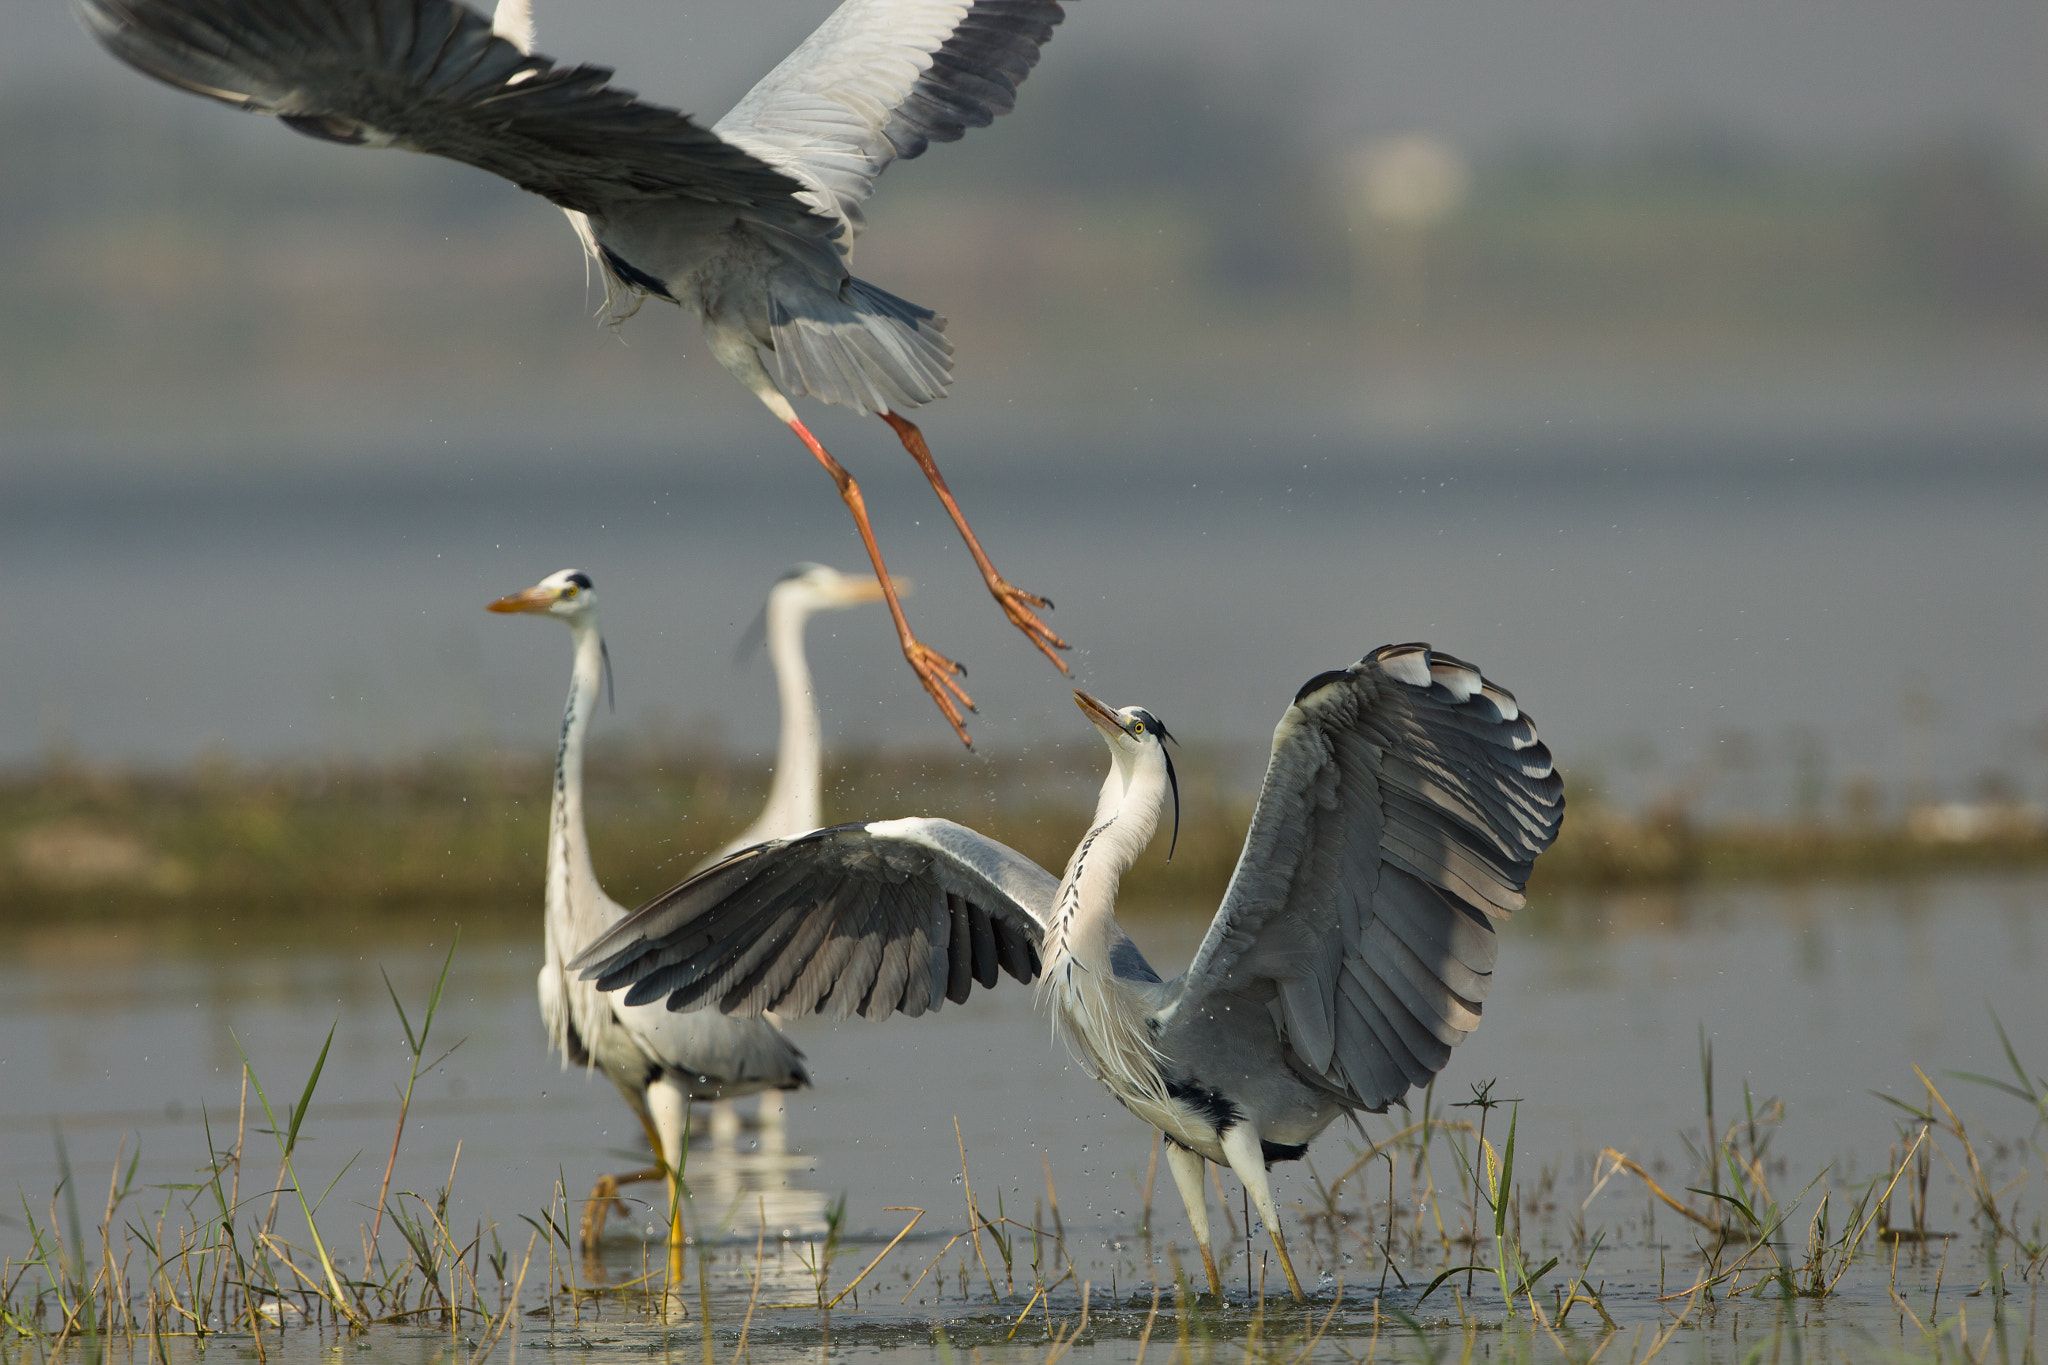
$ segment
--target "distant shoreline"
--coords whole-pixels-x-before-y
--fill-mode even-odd
[[[0,925],[86,919],[305,916],[319,911],[437,909],[524,922],[539,904],[547,794],[546,766],[538,757],[496,757],[376,767],[205,767],[164,775],[56,768],[0,778]],[[1531,896],[1634,888],[1906,878],[1956,872],[2048,867],[2048,822],[2037,807],[1987,803],[1931,805],[1868,821],[1700,822],[1680,812],[1623,813],[1579,794],[1572,797],[1562,838],[1539,865]],[[832,765],[827,818],[930,812],[961,818],[1057,869],[1085,818],[1096,781],[1081,750],[989,759],[989,769],[971,772],[940,759],[844,755]],[[765,771],[701,751],[599,763],[590,798],[596,862],[617,897],[629,905],[684,878],[702,856],[747,823],[765,788]],[[1251,802],[1224,794],[1213,756],[1189,754],[1178,853],[1144,859],[1126,880],[1126,900],[1137,911],[1213,907],[1232,872]]]

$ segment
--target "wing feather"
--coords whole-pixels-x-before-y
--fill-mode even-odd
[[[896,159],[916,158],[933,141],[951,141],[1013,109],[1018,89],[1064,16],[1057,0],[847,0],[714,126],[717,134],[803,183],[802,202],[857,234],[877,177]]]
[[[255,112],[277,115],[302,133],[347,143],[393,146],[458,160],[498,175],[567,209],[597,216],[635,200],[680,199],[730,208],[783,225],[800,224],[809,212],[797,200],[801,183],[683,115],[610,85],[611,70],[593,66],[562,67],[495,34],[488,18],[453,0],[75,0],[87,30],[118,59],[167,84]]]
[[[992,986],[1001,970],[1027,982],[1038,974],[1037,948],[1058,880],[1023,856],[962,826],[939,820],[905,820],[840,826],[744,849],[651,901],[591,945],[569,967],[608,990],[627,988],[626,1000],[638,1003],[665,996],[672,1011],[712,1005],[727,1013],[885,1017],[897,1011],[914,1016],[967,998],[975,982]]]
[[[1218,913],[1185,976],[1175,1012],[1196,1016],[1212,993],[1269,991],[1296,1062],[1358,1106],[1378,1110],[1429,1079],[1480,1019],[1497,952],[1492,920],[1519,910],[1534,860],[1555,838],[1562,820],[1563,790],[1548,750],[1515,699],[1469,664],[1420,644],[1383,647],[1346,670],[1322,674],[1304,686],[1276,729],[1268,771],[1240,860]]]

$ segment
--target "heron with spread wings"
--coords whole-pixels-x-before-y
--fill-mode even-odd
[[[443,155],[501,176],[567,211],[621,318],[652,298],[698,313],[712,354],[794,433],[830,475],[855,521],[909,664],[963,743],[971,743],[960,712],[974,709],[958,664],[914,636],[890,581],[858,484],[800,420],[790,399],[806,396],[881,417],[918,464],[969,548],[986,585],[1007,616],[1064,674],[1063,641],[1037,613],[1053,604],[1008,583],[985,554],[908,412],[942,397],[951,381],[952,353],[940,316],[852,275],[849,257],[877,179],[887,167],[1005,114],[1064,12],[1057,0],[849,0],[710,128],[611,85],[609,68],[561,65],[533,52],[528,0],[506,0],[495,22],[453,0],[74,0],[88,31],[117,58],[162,82],[254,112],[276,115],[294,130],[326,140]]]
[[[685,1012],[916,1016],[1010,976],[1033,982],[1080,1059],[1129,1110],[1161,1130],[1214,1293],[1222,1291],[1209,1237],[1203,1163],[1228,1165],[1257,1204],[1295,1298],[1302,1296],[1267,1177],[1271,1163],[1300,1158],[1317,1135],[1348,1111],[1380,1112],[1432,1078],[1480,1019],[1498,948],[1494,923],[1518,909],[1535,860],[1561,828],[1564,794],[1550,754],[1514,697],[1462,661],[1413,643],[1385,647],[1302,686],[1276,728],[1268,770],[1236,870],[1194,962],[1174,981],[1161,980],[1113,916],[1120,879],[1152,841],[1169,802],[1178,828],[1178,790],[1164,726],[1144,708],[1111,709],[1079,691],[1075,699],[1108,744],[1112,764],[1092,820],[1059,878],[1002,844],[950,821],[922,817],[845,825],[741,851],[639,909],[568,964],[600,989]]]

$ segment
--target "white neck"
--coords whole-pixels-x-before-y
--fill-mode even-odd
[[[767,610],[767,639],[778,688],[781,724],[776,765],[766,806],[755,825],[760,840],[807,832],[821,825],[822,739],[819,711],[804,647],[804,631],[812,611],[790,594],[772,593]]]
[[[610,924],[617,911],[599,887],[592,862],[584,815],[583,776],[586,739],[602,688],[603,647],[596,621],[586,616],[571,621],[575,650],[571,684],[565,708],[551,804],[545,903],[550,926],[550,952],[561,951],[564,961]],[[572,942],[556,943],[555,929],[567,930]]]
[[[1104,783],[1092,826],[1072,854],[1055,896],[1053,920],[1046,932],[1039,993],[1057,1004],[1068,1035],[1100,1079],[1121,1093],[1154,1100],[1163,1094],[1151,1043],[1142,1025],[1143,1002],[1114,977],[1111,955],[1117,937],[1114,910],[1121,877],[1143,852],[1156,832],[1168,785],[1163,757],[1154,745],[1127,761],[1119,757]]]

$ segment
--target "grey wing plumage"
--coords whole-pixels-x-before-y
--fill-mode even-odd
[[[857,232],[875,180],[894,159],[917,157],[933,141],[953,141],[1014,107],[1017,88],[1030,72],[1064,12],[1057,0],[848,0],[716,124],[717,133],[805,182],[805,202]]]
[[[122,61],[168,84],[252,111],[277,115],[299,131],[336,141],[391,146],[453,158],[501,176],[565,208],[594,215],[635,200],[678,198],[760,212],[773,222],[795,222],[809,215],[793,197],[804,187],[676,111],[639,101],[631,92],[611,87],[605,67],[561,67],[494,34],[489,20],[453,0],[75,0],[82,21],[96,39]]]
[[[1535,859],[1557,837],[1564,794],[1550,754],[1513,698],[1466,663],[1418,644],[1382,647],[1348,669],[1319,676],[1302,689],[1276,729],[1268,772],[1246,844],[1220,910],[1186,975],[1183,1001],[1271,981],[1275,1015],[1301,1068],[1358,1108],[1381,1109],[1442,1069],[1453,1047],[1478,1023],[1497,948],[1491,921],[1518,909]]]
[[[710,1006],[727,1013],[885,1017],[896,1011],[912,1016],[966,999],[975,983],[993,987],[1001,971],[1027,983],[1037,976],[1044,920],[1050,910],[1058,879],[1008,847],[946,820],[916,819],[840,826],[755,846],[718,863],[644,906],[592,944],[569,965],[603,990],[627,989],[625,1003],[634,1006],[666,996],[671,1011]]]

